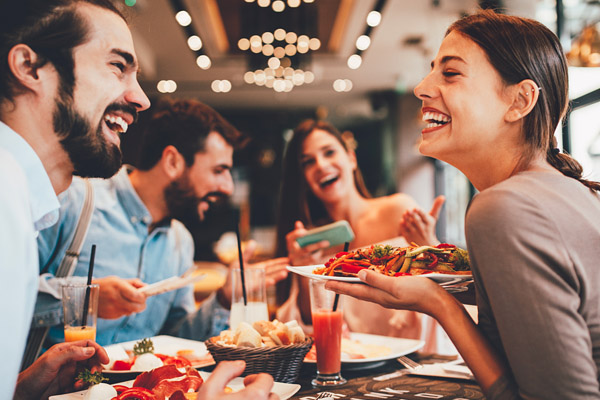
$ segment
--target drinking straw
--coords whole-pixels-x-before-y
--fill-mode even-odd
[[[247,296],[245,282],[244,266],[241,241],[239,228],[239,224],[240,223],[236,224],[236,232],[238,248],[239,264],[240,268],[241,282],[242,290],[244,305],[245,307],[247,304]]]
[[[97,245],[93,244],[91,249],[91,253],[89,266],[86,291],[82,319],[82,327],[86,326],[90,297],[90,286],[92,283],[92,278],[94,265],[96,246]]]
[[[337,309],[338,304],[339,300],[339,294],[336,293],[334,300],[333,308],[333,312],[335,312]],[[343,251],[346,252],[348,251],[350,243],[349,242],[345,242]]]

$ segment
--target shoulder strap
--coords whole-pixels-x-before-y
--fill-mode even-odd
[[[73,239],[62,261],[55,274],[56,277],[67,277],[72,275],[78,259],[86,236],[88,231],[94,207],[94,192],[93,187],[90,181],[86,178],[86,190],[84,202],[82,208],[75,231]]]
[[[55,274],[56,277],[67,277],[72,275],[75,267],[84,241],[88,231],[94,207],[94,191],[90,181],[86,179],[86,190],[84,202],[81,210],[73,239],[62,261]],[[23,370],[32,364],[37,358],[41,350],[49,329],[46,325],[41,327],[31,328],[28,337],[25,351],[23,356],[21,370]],[[47,272],[46,268],[42,273]]]

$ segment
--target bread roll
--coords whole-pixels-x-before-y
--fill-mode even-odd
[[[262,347],[261,335],[251,326],[247,323],[241,322],[236,330],[237,339],[235,344],[239,347]]]
[[[253,323],[253,327],[259,332],[261,336],[268,336],[269,332],[276,329],[276,328],[275,324],[269,321],[261,320],[262,321],[257,321]]]

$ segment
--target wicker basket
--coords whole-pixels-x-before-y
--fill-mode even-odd
[[[267,373],[273,376],[274,380],[278,382],[289,383],[294,383],[298,378],[304,357],[308,353],[312,346],[313,340],[311,337],[307,337],[304,343],[281,346],[273,346],[257,348],[241,347],[233,347],[216,344],[218,337],[214,337],[205,341],[206,346],[216,362],[227,360],[244,360],[246,363],[246,368],[242,376],[258,373]]]

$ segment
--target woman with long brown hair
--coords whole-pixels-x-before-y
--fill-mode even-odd
[[[489,398],[599,399],[600,341],[600,208],[599,183],[582,179],[582,168],[573,158],[557,149],[554,133],[568,106],[568,74],[566,61],[558,39],[548,28],[536,21],[484,11],[455,22],[448,30],[428,76],[416,87],[415,93],[423,102],[423,118],[428,124],[422,132],[421,153],[450,163],[463,172],[480,192],[472,201],[466,216],[466,238],[476,285],[479,322],[476,326],[455,299],[432,281],[419,277],[388,278],[370,271],[358,275],[368,285],[347,285],[336,281],[327,285],[330,289],[389,307],[424,312],[437,319],[449,335]]]
[[[284,178],[282,183],[277,241],[278,254],[287,255],[293,265],[311,265],[323,262],[342,248],[331,248],[327,243],[317,243],[301,248],[295,240],[299,237],[304,236],[308,229],[341,220],[347,220],[355,233],[355,238],[349,246],[356,248],[397,238],[404,244],[406,240],[426,244],[439,244],[435,234],[435,223],[444,198],[437,199],[430,214],[421,211],[415,201],[409,195],[400,193],[376,198],[371,197],[363,182],[354,151],[335,127],[324,121],[306,120],[297,127],[287,149],[284,164]],[[421,336],[420,316],[412,312],[387,310],[379,306],[365,304],[349,298],[345,307],[344,316],[350,330],[366,333],[416,338]],[[307,297],[302,295],[308,293],[306,281],[298,277],[289,277],[298,280],[288,292],[289,285],[281,290],[280,295],[287,300],[278,315],[280,319],[300,319],[310,325],[310,309]],[[407,219],[417,219],[419,224],[410,222],[411,230],[419,233],[403,238],[398,238],[408,231],[398,222],[406,215]],[[389,319],[390,324],[373,323],[381,318]]]

